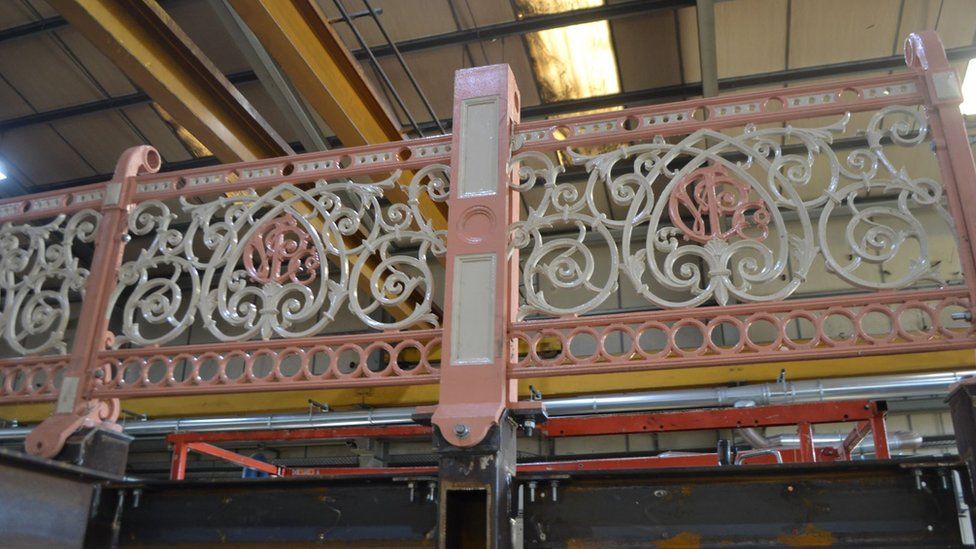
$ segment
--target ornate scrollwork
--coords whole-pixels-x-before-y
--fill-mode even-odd
[[[379,183],[317,181],[307,189],[286,183],[261,194],[252,191],[196,204],[181,199],[181,216],[189,217],[186,228],[175,227],[177,216],[165,203],[149,200],[138,204],[128,218],[130,235],[155,235],[137,258],[122,265],[113,301],[122,301],[121,333],[112,344],[117,347],[124,344],[151,345],[172,341],[199,318],[206,331],[223,342],[258,338],[311,336],[321,333],[345,307],[367,326],[385,331],[438,323],[432,311],[434,284],[428,259],[445,254],[445,232],[435,230],[420,211],[417,198],[425,191],[433,200],[446,200],[450,168],[436,163],[416,172],[406,190],[410,201],[383,206],[383,191],[397,185],[399,171]],[[397,309],[398,318],[390,321],[382,309]]]
[[[511,228],[511,248],[528,250],[522,272],[524,302],[520,316],[540,314],[560,316],[587,313],[603,303],[616,288],[619,276],[627,280],[638,294],[654,306],[662,308],[692,307],[711,301],[720,304],[782,300],[794,294],[820,255],[828,269],[850,285],[870,289],[904,288],[922,281],[942,282],[928,259],[929,240],[917,216],[921,208],[932,208],[951,226],[939,183],[928,178],[912,178],[904,168],[897,168],[885,153],[883,141],[906,147],[922,144],[928,134],[924,115],[914,108],[895,106],[878,111],[866,126],[867,147],[853,150],[841,161],[831,147],[835,136],[847,131],[850,114],[828,126],[816,128],[746,126],[738,136],[702,128],[674,144],[659,136],[646,143],[622,145],[612,150],[589,155],[566,149],[571,162],[584,167],[588,175],[584,184],[558,181],[563,169],[541,152],[523,152],[512,157],[528,214]],[[908,256],[908,268],[880,279],[863,270],[865,266],[894,270]],[[835,250],[837,238],[828,238],[839,222],[845,226],[843,250]],[[561,290],[558,302],[545,294],[545,286]]]
[[[67,350],[64,338],[71,312],[70,299],[74,293],[82,295],[89,271],[75,255],[73,247],[78,243],[92,243],[100,220],[99,212],[86,209],[70,215],[59,215],[47,223],[39,225],[4,223],[0,228],[0,297],[3,305],[0,325],[5,343],[15,352],[22,355],[53,353],[62,354]]]

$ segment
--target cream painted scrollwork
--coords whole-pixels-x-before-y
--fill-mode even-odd
[[[198,319],[209,334],[220,341],[302,337],[320,334],[345,308],[371,329],[390,330],[438,324],[433,312],[434,278],[428,260],[446,253],[444,231],[436,231],[418,209],[421,192],[438,202],[447,198],[449,167],[433,164],[417,172],[406,190],[410,200],[405,204],[383,205],[383,192],[397,184],[399,171],[377,184],[321,180],[306,188],[284,183],[264,192],[221,197],[199,204],[181,201],[179,214],[163,203],[151,200],[138,204],[130,216],[129,231],[132,236],[151,235],[152,241],[135,259],[122,265],[114,298],[121,306],[121,332],[114,340],[115,347],[126,344],[149,345],[167,343],[186,331]]]
[[[941,285],[946,284],[930,260],[930,238],[917,214],[927,210],[937,215],[955,235],[953,220],[944,206],[943,190],[940,183],[930,178],[913,178],[906,169],[895,165],[884,152],[883,139],[888,138],[895,144],[903,147],[926,146],[927,123],[924,114],[914,108],[894,106],[879,111],[872,116],[866,128],[867,148],[856,149],[848,155],[842,171],[850,183],[826,193],[818,227],[822,254],[829,270],[852,285],[870,289],[898,289],[926,280]],[[838,249],[831,246],[827,236],[832,220],[842,218],[845,245]],[[888,274],[882,281],[867,279],[857,272],[862,265],[881,265]],[[905,265],[899,269],[892,265]],[[888,200],[878,200],[882,195]]]
[[[674,143],[659,137],[645,143],[621,145],[596,155],[565,150],[572,164],[585,168],[585,181],[562,181],[564,169],[543,152],[525,152],[515,155],[510,163],[518,167],[519,185],[527,213],[511,229],[510,247],[520,250],[524,301],[519,316],[544,315],[562,316],[587,313],[604,303],[617,288],[618,279],[626,279],[632,290],[656,308],[682,308],[714,303],[778,301],[793,295],[806,280],[820,254],[827,269],[852,286],[871,289],[901,288],[938,278],[928,259],[929,240],[917,215],[928,208],[952,224],[943,207],[942,187],[934,180],[910,177],[905,169],[896,167],[885,153],[884,141],[908,148],[922,144],[927,132],[924,117],[913,107],[888,107],[876,113],[865,129],[868,147],[854,150],[841,160],[832,146],[835,136],[845,133],[851,117],[847,114],[833,124],[819,128],[746,126],[738,136],[703,128]],[[910,266],[895,275],[879,278],[864,274],[863,265],[894,271],[905,262]],[[837,222],[845,226],[843,250],[835,250]]]
[[[15,352],[22,355],[51,354],[63,354],[68,349],[64,340],[71,313],[71,299],[73,294],[82,295],[89,270],[75,254],[74,246],[79,243],[91,244],[94,240],[101,214],[93,210],[87,209],[68,215],[59,215],[49,222],[37,225],[4,223],[0,228],[0,297],[3,305],[0,325],[5,343]]]

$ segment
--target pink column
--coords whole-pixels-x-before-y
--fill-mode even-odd
[[[462,70],[456,73],[447,262],[445,291],[444,330],[439,403],[431,420],[449,443],[459,447],[471,447],[481,442],[511,401],[517,397],[516,383],[507,379],[507,367],[513,350],[506,332],[517,307],[517,255],[507,260],[508,225],[517,213],[517,196],[510,186],[514,178],[508,169],[514,125],[519,121],[519,97],[513,74],[506,64]]]
[[[118,398],[108,402],[89,399],[90,388],[97,369],[96,356],[105,348],[109,321],[108,301],[114,289],[124,247],[123,237],[127,232],[129,198],[134,186],[134,178],[139,174],[157,172],[160,166],[160,155],[151,146],[137,146],[126,150],[118,161],[113,178],[105,188],[100,221],[90,273],[72,347],[70,362],[61,385],[55,413],[35,428],[25,440],[26,450],[31,454],[51,458],[59,453],[68,437],[78,429],[103,424],[114,426],[119,413]]]
[[[949,199],[951,212],[957,224],[962,268],[970,291],[970,308],[976,307],[976,228],[976,210],[972,209],[976,201],[976,167],[969,142],[964,119],[958,107],[963,100],[959,77],[948,61],[944,47],[935,31],[924,31],[911,34],[905,43],[906,64],[919,75],[924,87],[925,105],[945,190]]]

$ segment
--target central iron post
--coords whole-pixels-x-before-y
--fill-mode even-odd
[[[517,382],[508,379],[507,368],[514,351],[507,333],[517,308],[518,256],[508,253],[508,228],[517,214],[518,198],[513,188],[515,175],[509,165],[512,136],[519,119],[519,96],[514,77],[507,64],[460,70],[456,74],[447,260],[443,350],[447,360],[442,363],[439,404],[433,414],[434,443],[440,455],[439,524],[439,547],[511,547],[511,482],[515,475],[516,426],[507,412],[517,401]]]

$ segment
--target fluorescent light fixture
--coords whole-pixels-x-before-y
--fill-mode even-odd
[[[969,60],[962,87],[963,99],[960,109],[964,115],[976,115],[976,58]]]
[[[529,34],[525,37],[529,49],[543,102],[577,99],[612,94],[621,91],[609,25],[608,21],[596,21],[562,28],[549,29]],[[523,15],[535,15],[575,10],[603,5],[604,0],[517,0]]]
[[[7,176],[4,170],[4,167],[2,163],[0,163],[0,181],[4,180],[8,177]]]

